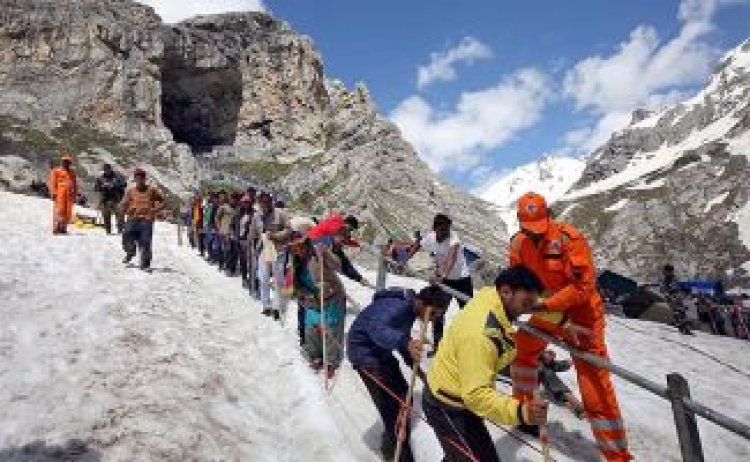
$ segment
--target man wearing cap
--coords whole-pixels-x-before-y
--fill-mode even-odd
[[[529,324],[563,340],[575,347],[600,357],[607,358],[604,334],[605,323],[603,302],[596,288],[596,271],[590,250],[584,236],[574,226],[551,220],[545,198],[535,193],[528,193],[519,198],[517,212],[521,230],[512,238],[510,246],[510,266],[523,265],[531,269],[542,281],[546,295],[537,302],[536,313],[529,319]],[[586,414],[601,452],[608,461],[626,461],[632,458],[629,452],[625,429],[609,373],[574,356],[573,360]],[[514,395],[522,402],[530,401],[538,384],[539,370],[539,357],[547,345],[545,341],[523,331],[516,333],[517,356],[511,367]],[[523,431],[536,432],[535,427],[525,427]]]
[[[120,205],[121,212],[128,217],[124,228],[122,245],[126,255],[123,262],[128,264],[136,254],[136,247],[140,248],[140,268],[146,270],[150,268],[152,256],[152,242],[154,221],[164,208],[164,198],[157,188],[146,183],[146,173],[143,169],[137,168],[134,173],[135,185],[130,187],[126,192]]]
[[[67,225],[72,221],[74,204],[78,191],[76,175],[72,168],[73,157],[64,150],[60,152],[61,156],[61,166],[54,168],[51,172],[49,182],[49,190],[52,196],[54,202],[53,209],[53,234],[63,234],[67,233]]]
[[[100,192],[100,200],[99,204],[107,234],[111,234],[112,230],[112,216],[114,213],[116,220],[116,227],[118,232],[122,232],[122,215],[118,212],[117,207],[123,196],[127,185],[125,179],[119,174],[115,172],[110,164],[106,163],[103,166],[103,172],[97,179],[95,185],[95,191]]]

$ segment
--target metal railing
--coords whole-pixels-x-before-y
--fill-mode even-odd
[[[572,355],[596,367],[605,369],[624,380],[664,399],[671,403],[683,462],[704,462],[704,455],[696,415],[701,417],[745,439],[750,441],[750,426],[717,411],[692,399],[687,380],[677,372],[666,375],[667,383],[666,387],[638,374],[613,363],[608,359],[570,346],[566,343],[524,322],[517,322],[518,328],[543,340],[567,351]],[[379,259],[376,281],[376,291],[385,288],[387,273],[387,260],[381,247],[369,250],[376,253]],[[469,296],[443,284],[436,284],[447,293],[464,301],[470,300]],[[421,276],[407,270],[404,275],[417,278]]]

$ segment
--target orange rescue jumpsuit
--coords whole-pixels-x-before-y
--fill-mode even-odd
[[[63,167],[56,167],[51,171],[49,183],[49,189],[54,198],[53,219],[53,232],[65,232],[68,224],[72,221],[73,215],[73,209],[77,192],[77,182],[75,173],[71,170],[67,170]]]
[[[590,250],[584,236],[572,226],[550,220],[548,230],[538,243],[522,232],[517,233],[511,241],[510,265],[524,265],[533,271],[543,282],[548,297],[542,302],[547,311],[531,317],[529,324],[571,343],[567,331],[560,326],[567,319],[575,325],[590,329],[590,335],[578,335],[578,348],[603,357],[608,357],[604,337],[604,307],[596,287],[596,272]],[[600,450],[608,461],[628,461],[632,458],[628,450],[626,434],[609,371],[596,367],[574,356],[573,360],[585,410]],[[546,347],[546,342],[526,332],[520,331],[516,335],[517,356],[511,367],[514,396],[522,402],[529,401],[538,385],[539,357]]]

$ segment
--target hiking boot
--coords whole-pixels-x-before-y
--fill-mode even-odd
[[[280,319],[280,311],[278,310],[273,310],[273,318],[275,321],[279,321]]]
[[[271,309],[265,308],[267,309],[263,309],[262,314],[266,316],[271,316],[272,312]]]
[[[539,426],[537,425],[522,424],[516,426],[515,429],[520,432],[533,437],[539,438],[540,433]]]
[[[134,258],[136,254],[134,253],[126,253],[125,257],[123,258],[122,262],[126,264],[132,262],[130,261]]]

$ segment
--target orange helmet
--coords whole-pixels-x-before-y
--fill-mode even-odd
[[[544,197],[535,193],[531,192],[525,194],[519,198],[517,205],[517,215],[521,228],[537,234],[543,234],[547,231],[549,224],[549,213],[546,201]]]

